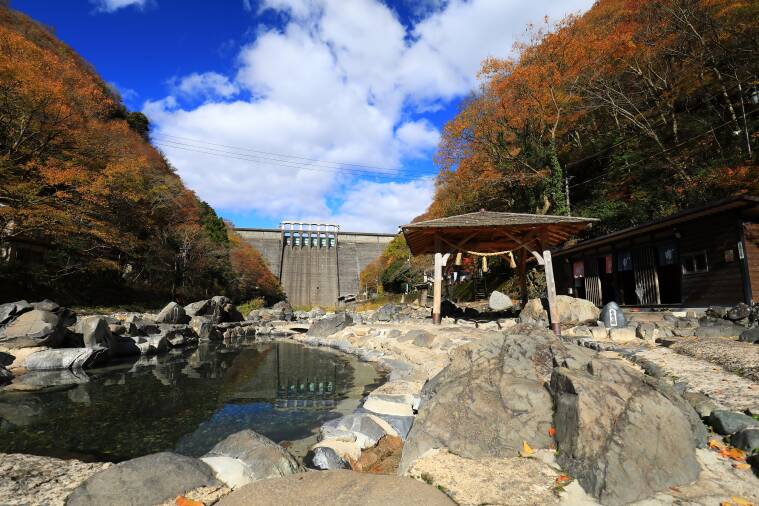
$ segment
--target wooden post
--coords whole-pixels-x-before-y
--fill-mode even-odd
[[[449,253],[444,255],[440,252],[441,246],[441,242],[439,236],[435,235],[435,242],[434,268],[433,287],[433,308],[432,312],[433,324],[439,325],[441,321],[442,285],[442,271],[450,255]]]
[[[518,273],[520,288],[520,294],[522,306],[523,308],[527,303],[528,299],[528,295],[526,273],[526,263],[528,251],[523,248],[519,254],[518,267]]]
[[[542,256],[544,261],[544,265],[546,282],[550,324],[553,331],[556,335],[560,335],[559,317],[556,298],[556,290],[550,250],[544,250]]]

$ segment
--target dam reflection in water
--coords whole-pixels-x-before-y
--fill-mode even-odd
[[[383,375],[370,366],[345,355],[288,342],[258,344],[242,341],[233,343],[203,343],[196,349],[174,352],[158,357],[142,357],[137,361],[75,374],[33,375],[25,379],[28,384],[60,384],[49,392],[0,394],[0,452],[18,452],[95,460],[119,461],[154,452],[169,450],[198,457],[229,434],[250,428],[278,442],[306,438],[323,423],[355,408],[360,397],[384,380]]]

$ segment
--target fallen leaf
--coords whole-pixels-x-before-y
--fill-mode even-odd
[[[716,439],[710,439],[708,442],[708,447],[712,449],[719,450],[724,450],[726,446],[722,443]]]
[[[523,441],[522,449],[520,452],[520,456],[524,457],[528,457],[532,455],[535,451],[530,447],[526,441]]]
[[[724,448],[720,451],[720,455],[727,458],[738,461],[745,461],[745,452],[739,449],[732,447]]]
[[[732,496],[731,498],[735,505],[738,506],[753,506],[753,503],[741,497],[737,496]]]
[[[564,474],[561,474],[556,478],[555,483],[558,485],[562,486],[567,484],[573,479],[569,476]]]
[[[175,501],[176,505],[177,506],[205,506],[204,503],[190,499],[184,496],[178,496]]]
[[[548,430],[548,435],[551,437],[555,437],[556,433],[556,431],[555,427],[550,427]]]
[[[751,468],[751,465],[747,463],[736,463],[732,466],[735,468],[741,470],[746,470]]]

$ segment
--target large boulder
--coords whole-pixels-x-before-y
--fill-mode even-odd
[[[547,385],[555,360],[561,363],[567,360],[588,363],[591,353],[576,347],[570,349],[545,329],[528,333],[505,334],[494,332],[483,336],[478,342],[459,347],[454,351],[449,365],[425,385],[418,414],[404,447],[401,469],[405,471],[418,458],[432,448],[448,448],[452,453],[467,458],[498,457],[516,457],[526,440],[533,448],[548,448],[552,441],[548,434],[553,422],[553,403]]]
[[[65,348],[63,349],[52,349],[39,351],[28,356],[25,361],[24,367],[30,371],[60,370],[65,369],[82,369],[95,366],[107,360],[108,354],[106,350],[102,349],[97,350],[90,348]]]
[[[323,504],[346,505],[360,504],[366,506],[451,506],[456,504],[442,492],[431,486],[411,478],[363,473],[344,470],[313,472],[278,479],[257,481],[235,491],[220,500],[216,506],[240,506],[278,504],[293,506],[311,506]]]
[[[64,330],[61,319],[57,314],[49,311],[35,309],[24,313],[1,329],[0,330],[0,346],[13,349],[19,348],[45,346],[56,347],[62,343],[64,336]]]
[[[644,499],[668,488],[693,482],[699,475],[700,468],[694,449],[705,441],[705,430],[693,409],[670,387],[656,379],[643,375],[628,365],[617,361],[593,359],[586,368],[556,368],[552,374],[551,387],[556,408],[554,419],[557,446],[560,451],[558,461],[570,476],[575,477],[586,491],[605,504],[625,504]]]
[[[89,316],[81,319],[77,326],[82,334],[84,347],[96,349],[111,349],[113,345],[113,337],[107,319],[101,316]]]
[[[217,330],[209,317],[205,316],[193,316],[190,321],[189,326],[201,340],[222,340],[222,334]]]
[[[200,301],[194,302],[184,306],[185,314],[191,318],[197,316],[201,316],[206,315],[211,308],[212,305],[210,300],[202,300]]]
[[[292,321],[294,318],[294,314],[292,306],[286,301],[280,301],[273,305],[270,310],[273,314],[275,320]]]
[[[600,315],[600,310],[590,301],[584,299],[576,298],[564,295],[557,295],[556,300],[557,309],[559,316],[559,323],[575,323],[596,322]],[[520,320],[524,323],[529,323],[548,322],[548,318],[547,303],[544,304],[540,299],[530,299],[520,314]]]
[[[141,457],[123,462],[108,468],[92,476],[73,491],[66,501],[66,506],[100,506],[104,505],[117,506],[153,506],[168,500],[173,500],[178,496],[199,487],[219,485],[210,467],[200,460],[168,452],[162,452]]]
[[[185,312],[184,308],[175,302],[170,302],[160,311],[155,320],[156,323],[171,324],[181,324],[185,323],[189,320]]]
[[[727,435],[734,434],[746,428],[753,427],[759,427],[759,421],[743,413],[724,410],[713,410],[710,414],[709,419],[709,423],[718,434]]]
[[[284,448],[265,437],[251,430],[244,430],[231,435],[212,448],[202,459],[207,464],[213,468],[216,473],[217,478],[235,488],[256,480],[282,477],[301,472],[302,468],[291,454]]]
[[[352,325],[353,325],[353,319],[348,313],[338,313],[333,315],[322,318],[314,322],[308,330],[307,335],[317,337],[326,337],[338,332]]]
[[[363,449],[374,446],[381,438],[387,435],[398,436],[397,432],[389,423],[375,415],[366,413],[359,413],[345,416],[329,421],[321,426],[319,436],[320,440],[333,439],[351,441],[355,441],[361,449]]]
[[[509,296],[498,291],[493,291],[490,295],[488,301],[488,305],[491,310],[496,311],[504,311],[512,307],[513,303]]]
[[[741,430],[732,436],[730,441],[732,446],[733,446],[749,453],[753,452],[755,450],[759,449],[759,427],[749,427]]]
[[[0,305],[0,326],[5,324],[14,318],[25,312],[32,310],[33,306],[24,300],[13,302]]]

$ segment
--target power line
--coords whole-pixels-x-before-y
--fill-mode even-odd
[[[411,181],[428,175],[419,172],[417,176],[394,176],[379,172],[363,171],[355,169],[353,170],[345,168],[341,169],[333,169],[323,168],[306,165],[296,165],[288,163],[267,161],[247,156],[219,150],[209,151],[213,148],[206,148],[195,146],[201,149],[194,149],[187,147],[170,143],[170,141],[154,141],[155,144],[172,149],[177,149],[190,152],[200,153],[223,158],[235,159],[245,161],[254,162],[260,165],[269,165],[295,169],[300,170],[306,170],[338,175],[342,173],[348,175],[359,177],[371,177],[395,181]]]
[[[186,137],[160,133],[153,136],[172,138],[197,143],[214,146],[229,148],[263,154],[273,156],[293,159],[324,164],[349,167],[355,167],[392,172],[396,169],[372,165],[360,164],[345,162],[338,162],[285,154],[272,152],[245,147],[231,145],[218,143]]]

